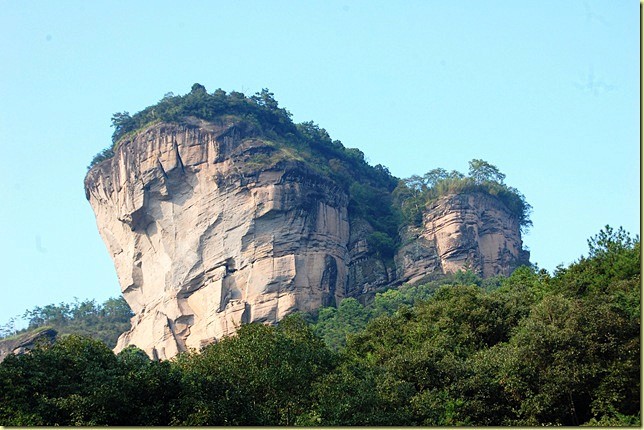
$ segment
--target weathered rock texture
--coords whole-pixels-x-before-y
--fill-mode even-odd
[[[499,275],[508,275],[517,267],[523,264],[529,264],[529,252],[523,249],[518,219],[510,213],[501,201],[484,192],[447,195],[440,198],[428,207],[423,216],[423,227],[407,228],[403,235],[404,244],[399,251],[397,257],[398,276],[403,281],[412,283],[420,281],[429,275],[437,273],[454,273],[460,270],[471,270],[484,277]]]
[[[19,355],[26,353],[40,344],[51,344],[55,339],[57,335],[56,331],[49,328],[28,332],[5,340],[0,340],[0,362],[4,360],[8,355],[13,354]]]
[[[234,332],[243,322],[273,323],[296,310],[311,311],[350,296],[360,298],[373,293],[376,288],[419,279],[429,272],[450,272],[471,265],[486,276],[509,272],[521,256],[521,243],[518,224],[506,220],[507,214],[487,196],[456,196],[438,201],[425,216],[423,228],[407,232],[409,241],[397,255],[398,268],[379,259],[369,248],[366,238],[372,230],[368,223],[356,218],[349,223],[347,194],[331,179],[316,172],[287,150],[263,139],[253,126],[238,120],[224,118],[216,124],[195,120],[190,125],[155,124],[123,141],[113,157],[89,170],[85,182],[86,194],[95,213],[99,231],[113,259],[123,294],[134,312],[131,329],[119,338],[116,352],[133,343],[155,358],[169,358],[184,350],[199,347]]]
[[[310,311],[343,298],[347,275],[349,227],[347,212],[347,196],[331,181],[306,169],[303,164],[285,163],[274,169],[253,168],[253,155],[272,153],[276,149],[253,137],[253,129],[243,123],[223,123],[216,125],[203,123],[195,126],[155,125],[121,144],[115,157],[91,170],[86,179],[87,195],[95,212],[100,233],[114,261],[123,294],[135,314],[130,331],[120,337],[116,350],[134,343],[154,357],[167,358],[189,348],[196,348],[235,331],[242,322],[274,322],[297,310]]]

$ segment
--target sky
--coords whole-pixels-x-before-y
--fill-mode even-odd
[[[298,122],[313,120],[346,146],[361,148],[371,165],[384,164],[397,178],[421,174],[438,167],[466,172],[471,158],[484,159],[506,174],[506,183],[520,190],[532,207],[533,226],[523,238],[533,263],[552,272],[559,264],[568,265],[587,253],[587,241],[606,225],[621,226],[634,235],[640,233],[640,52],[639,5],[638,1],[448,0],[200,1],[66,1],[0,0],[0,289],[0,324],[36,306],[87,299],[102,301],[121,294],[113,264],[97,230],[94,215],[83,191],[83,180],[92,156],[111,144],[111,115],[123,111],[134,113],[160,100],[165,93],[186,94],[197,81],[211,92],[219,88],[251,95],[267,87]]]

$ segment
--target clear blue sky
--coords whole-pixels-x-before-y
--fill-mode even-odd
[[[125,110],[134,113],[158,101],[166,93],[185,94],[196,81],[209,89],[240,90],[249,96],[267,86],[297,122],[313,120],[349,147],[360,147],[372,164],[383,163],[395,176],[406,177],[438,167],[466,172],[468,160],[479,157],[497,166],[532,205],[534,226],[524,238],[536,264],[551,271],[559,264],[568,264],[587,252],[586,240],[607,224],[639,234],[640,214],[640,172],[639,3],[635,1],[484,1],[352,1],[52,1],[0,1],[0,255],[1,281],[0,323],[35,306],[91,298],[100,302],[120,293],[114,268],[96,229],[94,215],[84,195],[83,180],[91,156],[110,144],[110,115]]]

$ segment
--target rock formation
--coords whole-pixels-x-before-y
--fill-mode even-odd
[[[115,157],[91,170],[86,179],[87,195],[95,211],[100,233],[114,261],[123,294],[135,313],[131,330],[119,339],[117,350],[133,343],[157,358],[169,358],[188,348],[196,348],[235,331],[239,324],[252,321],[274,322],[297,310],[309,311],[341,299],[347,274],[349,229],[346,196],[334,183],[296,163],[285,163],[278,168],[265,170],[252,164],[253,155],[274,151],[241,122],[190,126],[160,124],[151,127],[121,145]]]
[[[432,274],[441,274],[454,273],[460,270],[470,270],[484,277],[499,275],[510,275],[515,268],[523,264],[529,264],[529,252],[523,249],[519,222],[499,200],[483,192],[445,195],[429,205],[423,215],[423,224],[420,228],[408,227],[403,234],[404,245],[399,250],[397,256],[398,277],[404,282],[415,283]]]
[[[98,229],[115,264],[123,295],[134,312],[131,329],[120,337],[116,352],[133,343],[155,358],[165,359],[187,349],[197,348],[234,332],[242,323],[255,322],[274,323],[293,311],[309,311],[339,302],[345,297],[366,297],[381,287],[419,281],[429,273],[447,273],[469,267],[485,276],[508,273],[527,257],[522,249],[518,223],[489,194],[451,195],[436,201],[424,214],[422,228],[407,228],[393,268],[370,249],[367,238],[372,226],[358,218],[349,219],[347,192],[332,179],[314,170],[286,148],[271,143],[251,123],[226,117],[212,123],[192,118],[183,124],[156,123],[122,140],[113,158],[92,167],[85,180],[86,195],[96,215]]]
[[[11,337],[6,339],[0,340],[0,362],[4,360],[8,355],[13,354],[17,355],[26,353],[40,344],[44,343],[49,344],[53,342],[57,336],[57,332],[50,328],[44,328]]]

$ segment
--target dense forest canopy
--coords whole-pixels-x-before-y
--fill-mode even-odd
[[[21,356],[10,356],[0,363],[0,425],[327,425],[520,426],[557,425],[640,426],[641,239],[608,227],[589,240],[589,255],[551,274],[535,267],[521,267],[510,276],[484,280],[467,271],[444,280],[380,293],[368,307],[349,298],[336,309],[322,309],[317,316],[292,315],[275,326],[243,325],[239,332],[199,351],[186,352],[169,361],[152,361],[140,350],[131,346],[115,356],[102,341],[71,335]],[[43,312],[35,312],[38,322]]]

